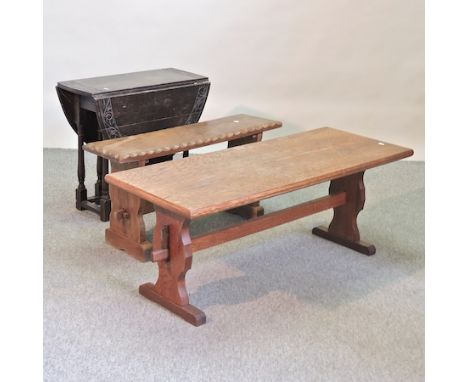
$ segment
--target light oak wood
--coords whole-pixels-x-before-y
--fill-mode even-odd
[[[323,197],[318,199],[307,202],[249,220],[245,222],[234,225],[230,227],[205,234],[192,238],[192,244],[191,248],[193,252],[198,251],[233,240],[255,233],[316,213],[346,204],[346,192]],[[165,246],[165,242],[162,238],[164,230],[159,221],[155,229],[158,243],[152,253],[152,261],[155,262],[168,259],[169,251]]]
[[[295,220],[299,219],[303,217],[345,204],[346,200],[346,192],[327,196],[278,211],[273,212],[269,214],[217,231],[192,238],[192,251],[197,251],[229,241],[233,240]]]
[[[398,146],[331,128],[322,128],[306,132],[207,154],[178,161],[162,163],[156,166],[149,166],[106,175],[106,181],[163,208],[190,219],[241,206],[301,188],[339,178],[410,156],[414,153],[411,149]]]
[[[192,262],[192,257],[191,240],[189,230],[189,221],[178,216],[160,211],[156,206],[157,222],[154,232],[153,243],[154,247],[164,247],[168,253],[168,259],[161,259],[157,261],[159,271],[157,280],[155,284],[147,283],[140,286],[139,291],[142,295],[174,312],[187,321],[196,326],[203,325],[206,321],[206,316],[201,310],[189,304],[189,298],[185,282],[186,273],[190,270]]]
[[[357,217],[365,203],[364,170],[412,155],[412,150],[329,128],[324,128],[251,145],[233,147],[224,151],[156,166],[142,167],[112,174],[106,177],[111,184],[111,192],[119,199],[140,198],[153,203],[156,214],[151,260],[157,263],[159,269],[157,282],[140,285],[140,294],[170,310],[195,326],[203,325],[207,318],[202,311],[190,304],[185,282],[185,275],[191,267],[193,252],[261,231],[330,208],[334,209],[333,220],[328,228],[314,227],[314,234],[368,255],[375,254],[375,247],[362,241],[357,224]],[[294,206],[223,229],[192,238],[189,229],[191,219],[236,207],[318,183],[331,180],[328,196]],[[116,211],[112,210],[111,219],[118,230],[123,230],[121,219],[131,219],[127,211]],[[130,225],[128,233],[133,232]]]
[[[265,131],[281,127],[282,122],[265,119],[242,114],[217,119],[188,125],[141,134],[109,140],[93,142],[83,146],[84,150],[95,154],[120,164],[145,160],[189,150],[220,142],[233,141],[230,146],[248,143],[241,141],[243,137],[250,142],[257,141],[250,138]]]
[[[242,206],[231,209],[226,211],[226,212],[238,215],[246,219],[250,219],[264,215],[264,208],[260,204],[260,202],[255,202],[247,205]],[[262,133],[260,133],[255,135],[239,138],[228,142],[228,148],[236,147],[241,145],[259,142],[262,140]]]
[[[365,188],[363,178],[365,172],[359,172],[346,177],[332,180],[329,189],[330,196],[339,195],[346,192],[346,203],[334,207],[334,213],[332,221],[328,228],[320,227],[315,227],[312,231],[313,234],[347,247],[369,256],[375,254],[376,250],[374,245],[365,242],[360,240],[360,234],[357,223],[357,217],[360,211],[364,208],[365,200]]]
[[[181,144],[171,146],[170,142],[184,142],[185,139],[204,136],[202,143],[215,143],[221,139],[228,139],[228,147],[234,147],[261,141],[263,131],[282,126],[280,122],[272,121],[246,115],[238,115],[192,125],[185,125],[180,128],[174,128],[167,130],[154,132],[149,134],[105,141],[95,142],[87,147],[98,147],[97,155],[104,155],[104,151],[99,151],[111,146],[115,155],[111,158],[112,172],[117,172],[145,166],[147,164],[156,164],[172,159],[172,155],[166,155],[167,151],[156,150],[159,146],[171,150],[170,154],[180,151],[182,145],[186,148],[194,148]],[[106,231],[106,238],[107,242],[117,248],[125,250],[128,254],[142,261],[150,261],[151,244],[130,234],[133,231],[145,232],[144,222],[141,215],[153,211],[153,205],[142,199],[140,208],[137,210],[126,207],[126,202],[136,197],[130,193],[125,196],[126,190],[120,189],[114,193],[118,199],[115,203],[119,204],[112,210],[125,211],[125,219],[119,214],[120,220],[110,219],[110,227]],[[241,216],[248,219],[263,215],[263,208],[256,202],[227,211]],[[118,162],[120,154],[126,155],[130,152],[133,162]],[[120,228],[125,221],[127,226],[131,224],[131,230]],[[253,134],[245,137],[246,133]],[[150,155],[150,159],[143,159]],[[105,183],[107,192],[107,183]],[[145,146],[145,150],[141,151]]]
[[[154,284],[150,283],[146,283],[139,286],[139,293],[150,300],[157,303],[166,308],[177,315],[193,325],[198,326],[202,325],[206,323],[206,317],[205,313],[196,307],[187,303],[188,304],[180,305],[175,303],[158,293],[155,289]]]
[[[125,250],[130,255],[141,261],[148,261],[150,257],[152,246],[150,242],[146,240],[145,225],[143,219],[143,213],[149,209],[153,210],[153,206],[136,196],[110,184],[110,195],[112,199],[112,209],[109,217],[110,225],[106,232],[106,242],[119,249]]]

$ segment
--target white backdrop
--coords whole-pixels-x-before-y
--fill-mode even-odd
[[[141,0],[132,2],[119,0],[82,0],[78,1],[44,0],[44,147],[76,148],[76,136],[63,115],[55,91],[55,84],[59,81],[167,67],[173,67],[208,76],[212,84],[202,120],[243,112],[284,121],[284,128],[264,134],[268,138],[324,126],[330,126],[406,146],[416,149],[413,159],[424,160],[424,0],[311,0],[283,1],[275,0],[227,1],[223,0],[179,1]]]

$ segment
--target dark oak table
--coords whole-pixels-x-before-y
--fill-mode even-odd
[[[367,255],[375,254],[375,247],[361,240],[357,222],[357,217],[365,202],[364,172],[371,168],[411,156],[413,150],[331,128],[321,128],[310,131],[181,160],[109,174],[106,178],[112,188],[119,189],[152,203],[156,212],[156,225],[154,229],[152,259],[159,266],[159,275],[155,284],[149,283],[139,286],[141,294],[167,308],[195,326],[205,323],[206,318],[203,312],[190,304],[184,276],[191,266],[193,252],[232,240],[328,209],[334,208],[334,215],[329,227],[315,227],[312,233]],[[194,219],[321,183],[330,181],[329,194],[320,198],[245,221],[237,225],[192,238],[189,231],[190,222]]]
[[[89,210],[99,214],[102,221],[109,220],[110,204],[107,185],[104,181],[104,177],[108,172],[108,160],[101,157],[97,157],[97,181],[95,185],[95,196],[88,198],[86,188],[84,184],[85,174],[84,154],[82,148],[83,143],[116,138],[198,122],[204,107],[209,91],[210,83],[207,77],[172,68],[162,69],[59,82],[56,88],[58,96],[67,120],[78,136],[78,186],[76,190],[76,208],[80,210]],[[166,160],[173,158],[169,156]]]

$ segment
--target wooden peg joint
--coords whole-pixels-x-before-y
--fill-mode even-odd
[[[129,218],[129,214],[127,210],[122,208],[117,211],[117,219],[120,220],[125,220]]]

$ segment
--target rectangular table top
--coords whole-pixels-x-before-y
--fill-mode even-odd
[[[212,144],[240,138],[283,126],[281,122],[242,114],[240,114],[213,120],[135,135],[109,140],[93,142],[83,146],[84,150],[118,163],[127,163],[159,157]]]
[[[283,137],[174,161],[114,173],[106,175],[106,181],[163,208],[190,219],[240,206],[274,196],[362,171],[413,155],[413,150],[331,128],[326,127]]]
[[[96,77],[58,82],[57,86],[64,89],[75,93],[94,96],[99,94],[117,92],[134,89],[139,89],[139,91],[146,89],[154,89],[168,85],[175,86],[180,86],[186,83],[192,83],[198,81],[208,81],[208,77],[173,68],[160,69]]]

